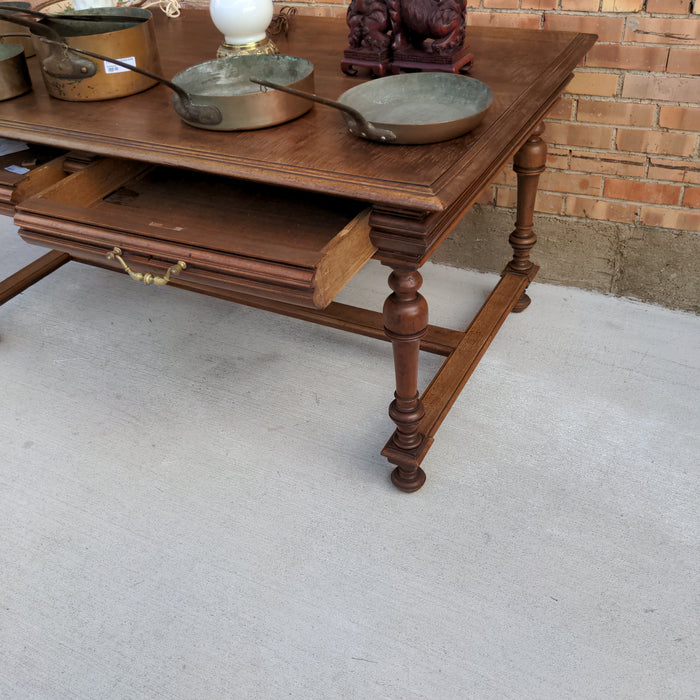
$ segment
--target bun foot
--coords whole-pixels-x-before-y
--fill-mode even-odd
[[[419,467],[407,471],[398,466],[392,471],[391,480],[395,487],[403,492],[410,493],[417,491],[422,487],[426,479],[426,473]]]
[[[512,313],[519,313],[523,311],[530,305],[531,301],[530,297],[526,294],[523,294],[520,298],[516,303],[512,309]]]

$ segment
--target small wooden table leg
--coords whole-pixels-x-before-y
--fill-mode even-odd
[[[539,177],[545,168],[547,151],[546,144],[541,138],[545,126],[541,122],[533,131],[528,139],[515,155],[513,168],[517,175],[517,208],[515,229],[508,239],[514,251],[513,258],[506,267],[506,271],[518,274],[528,275],[534,266],[529,257],[537,238],[533,230],[533,217]],[[512,312],[522,312],[532,301],[524,292],[513,308]]]
[[[416,268],[392,265],[393,271],[389,277],[389,285],[394,292],[386,299],[383,311],[385,334],[392,341],[396,379],[395,398],[390,405],[389,414],[397,427],[382,453],[396,467],[392,473],[392,481],[397,488],[406,492],[418,491],[425,481],[425,474],[419,465],[431,442],[418,429],[425,412],[418,390],[418,364],[421,339],[425,334],[428,326],[428,306],[426,301],[418,292],[423,280]]]

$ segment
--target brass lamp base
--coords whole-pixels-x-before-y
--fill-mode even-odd
[[[259,41],[242,44],[230,44],[224,41],[219,47],[216,54],[217,58],[232,56],[260,54],[278,54],[279,51],[275,44],[267,37]]]

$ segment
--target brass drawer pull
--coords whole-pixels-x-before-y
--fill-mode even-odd
[[[186,263],[183,261],[179,261],[174,265],[169,268],[164,276],[156,275],[150,272],[142,273],[131,270],[121,256],[123,251],[116,246],[113,250],[106,254],[107,259],[112,260],[116,258],[131,278],[138,282],[142,281],[147,285],[154,284],[160,286],[167,285],[172,276],[176,275],[186,268]]]

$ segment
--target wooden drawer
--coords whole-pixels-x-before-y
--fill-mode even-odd
[[[63,166],[64,162],[63,152],[53,148],[31,145],[28,149],[0,156],[0,214],[13,215],[17,203],[67,176]]]
[[[123,160],[100,159],[18,205],[15,220],[22,238],[31,243],[68,252],[75,260],[121,270],[120,261],[106,257],[115,247],[131,270],[163,277],[168,269],[180,262],[185,264],[176,279],[191,282],[202,288],[221,289],[323,309],[344,285],[376,252],[369,239],[369,212],[363,203],[348,199],[304,193],[199,173]]]

